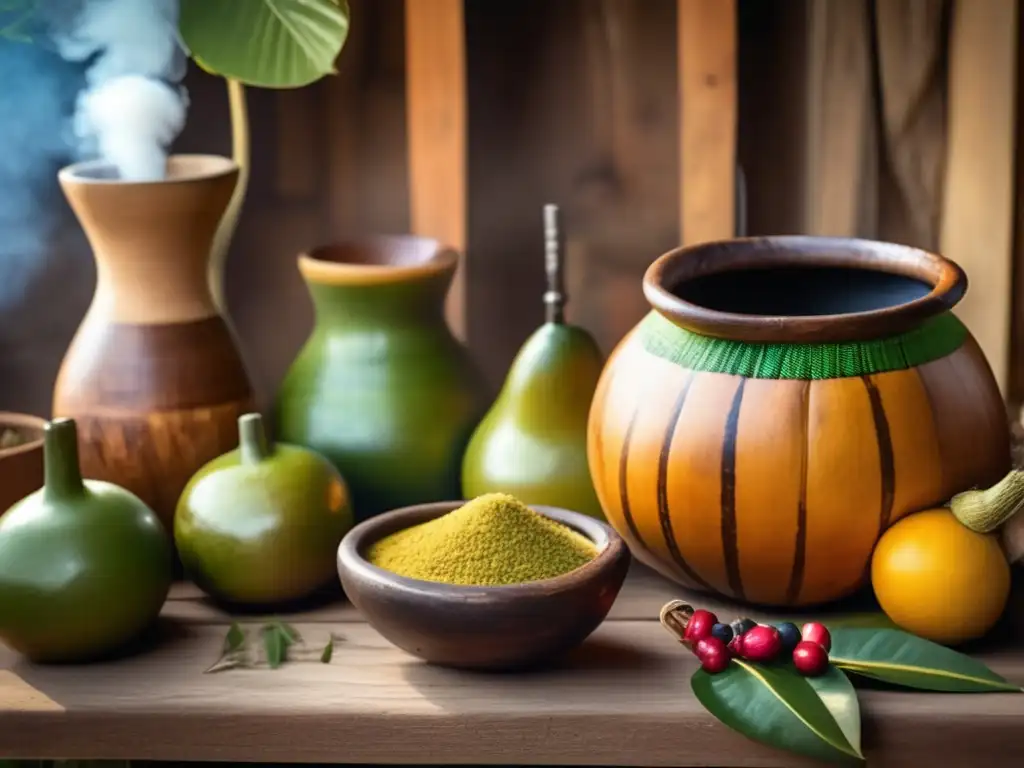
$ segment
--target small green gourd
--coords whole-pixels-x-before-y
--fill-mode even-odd
[[[547,290],[544,296],[546,322],[528,338],[512,363],[500,394],[471,437],[462,464],[462,487],[464,499],[497,492],[510,494],[528,504],[560,507],[602,519],[603,515],[592,483],[587,460],[587,422],[589,410],[603,366],[603,357],[595,340],[585,329],[566,323],[563,310],[567,299],[563,274],[563,245],[557,205],[546,205],[544,211]]]
[[[260,605],[281,604],[304,598],[336,579],[336,552],[341,539],[354,523],[348,487],[337,469],[324,456],[308,448],[268,440],[261,415],[252,412],[239,417],[239,447],[209,462],[191,478],[180,498],[175,515],[175,542],[186,574],[209,595],[225,603]]]
[[[155,513],[132,493],[111,483],[81,478],[76,423],[63,417],[47,423],[44,433],[44,487],[18,502],[0,518],[0,640],[34,662],[84,662],[116,653],[136,640],[157,618],[172,584],[174,561],[170,538]]]

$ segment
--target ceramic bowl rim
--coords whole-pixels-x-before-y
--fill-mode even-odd
[[[83,185],[122,186],[142,186],[147,185],[162,186],[210,180],[238,174],[240,170],[236,161],[229,157],[211,153],[175,153],[167,156],[167,162],[178,159],[190,161],[201,161],[205,166],[202,171],[158,179],[133,181],[119,178],[104,178],[84,175],[101,168],[110,168],[115,164],[103,158],[78,162],[65,166],[58,171],[58,177],[61,182]]]
[[[18,430],[27,429],[38,431],[38,436],[19,445],[4,449],[0,449],[0,460],[41,449],[44,442],[44,434],[47,423],[47,419],[30,414],[0,411],[0,429],[7,427]]]
[[[458,266],[459,252],[436,238],[410,234],[375,234],[329,241],[304,250],[297,258],[298,269],[303,276],[317,283],[344,285],[364,285],[400,282],[439,275],[453,275]],[[348,246],[375,247],[379,248],[398,241],[415,242],[433,249],[433,253],[425,260],[411,264],[363,263],[336,261],[322,257],[326,252]]]
[[[516,584],[483,586],[458,585],[416,579],[400,575],[370,563],[360,551],[382,537],[437,518],[464,505],[466,500],[417,504],[395,509],[372,517],[358,524],[342,539],[337,552],[337,567],[354,572],[361,579],[414,596],[449,599],[454,601],[484,598],[533,600],[574,589],[596,577],[620,559],[626,549],[625,542],[611,526],[588,515],[561,508],[542,505],[529,505],[531,509],[546,517],[569,527],[592,542],[598,549],[597,555],[587,563],[567,573],[551,578]],[[409,519],[416,520],[402,525],[391,525]]]
[[[926,319],[952,309],[967,291],[967,275],[957,263],[936,253],[906,245],[868,239],[794,235],[730,238],[676,248],[658,257],[643,274],[643,294],[653,309],[680,327],[707,336],[751,342],[826,342],[859,341],[893,336],[917,327]],[[925,296],[883,308],[847,313],[809,316],[787,315],[776,316],[743,314],[712,309],[680,298],[672,290],[682,282],[701,276],[758,267],[821,266],[846,267],[903,276],[923,282],[932,288]]]

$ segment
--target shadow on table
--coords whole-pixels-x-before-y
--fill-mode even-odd
[[[177,646],[196,635],[196,629],[182,623],[160,618],[154,625],[135,641],[112,652],[86,662],[37,664],[18,657],[9,667],[10,671],[19,677],[24,683],[63,707],[60,691],[67,688],[67,675],[69,670],[102,676],[104,672],[110,665],[129,663],[138,658],[168,650]]]
[[[647,654],[631,645],[613,639],[592,636],[580,646],[548,664],[524,670],[493,672],[451,669],[432,665],[417,659],[411,659],[401,667],[405,680],[427,700],[447,711],[465,711],[474,698],[515,697],[518,705],[524,708],[543,708],[550,699],[552,687],[557,687],[562,705],[576,700],[583,708],[594,702],[594,676],[585,672],[599,672],[604,680],[619,677],[641,685],[646,678],[676,674],[681,675],[681,684],[685,684],[686,666],[673,664],[671,654]]]

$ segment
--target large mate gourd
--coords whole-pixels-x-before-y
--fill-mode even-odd
[[[545,294],[546,322],[527,339],[511,366],[499,396],[476,429],[468,445],[462,464],[462,492],[465,499],[495,492],[509,493],[526,503],[558,507],[603,518],[590,476],[586,451],[587,416],[604,360],[592,336],[580,327],[565,323],[564,310],[563,252],[557,207],[549,204],[544,208],[546,265],[548,288]]]
[[[859,240],[801,237],[764,237],[715,242],[674,250],[657,259],[644,274],[643,289],[653,311],[613,350],[595,395],[589,430],[589,455],[596,488],[607,516],[638,559],[686,585],[754,603],[793,606],[829,602],[864,586],[875,542],[887,527],[910,512],[942,504],[957,492],[994,483],[1010,468],[1008,423],[997,385],[980,348],[951,310],[966,290],[966,276],[957,265],[933,253],[900,245]]]
[[[45,481],[43,488],[14,505],[0,520],[0,640],[35,662],[83,662],[117,651],[134,640],[156,620],[171,585],[174,559],[171,541],[156,514],[135,495],[109,482],[82,479],[79,466],[76,423],[70,419],[56,419],[46,425],[44,436]]]

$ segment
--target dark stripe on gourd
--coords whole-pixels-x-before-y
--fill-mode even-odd
[[[726,420],[723,444],[721,470],[721,532],[728,585],[734,596],[740,599],[745,599],[744,591],[740,574],[735,501],[736,465],[736,448],[740,409],[746,379],[741,377]]]
[[[657,500],[659,521],[667,547],[675,564],[692,582],[708,590],[714,591],[712,586],[699,576],[686,561],[679,548],[673,532],[668,500],[667,481],[671,446],[676,428],[688,393],[693,380],[699,374],[691,374],[676,400],[671,413],[659,456],[657,483]]]
[[[624,437],[619,466],[619,486],[622,511],[628,527],[637,544],[646,547],[633,518],[628,493],[628,463],[630,443],[641,405],[639,402],[634,409]]]
[[[948,455],[948,450],[940,435],[940,423],[935,403],[935,396],[928,382],[928,377],[922,374],[922,368],[915,368],[914,372],[924,392],[932,422],[933,433],[938,444],[939,462],[939,486],[945,496],[948,489],[947,483],[950,482],[947,469]]]
[[[874,383],[869,376],[862,376],[866,388],[870,403],[879,452],[881,479],[881,501],[879,525],[879,536],[888,527],[891,516],[895,492],[895,477],[894,454],[889,427],[880,393]]]
[[[786,595],[786,602],[792,604],[796,602],[802,588],[806,559],[807,513],[806,499],[807,495],[807,480],[810,433],[809,428],[810,393],[811,381],[804,384],[801,397],[802,401],[802,442],[799,495],[797,513],[796,539],[792,572]]]

